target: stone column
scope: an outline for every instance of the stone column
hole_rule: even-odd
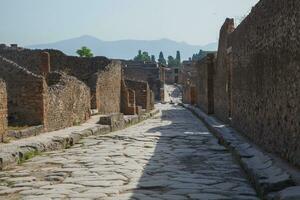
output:
[[[41,63],[40,70],[43,76],[47,76],[48,73],[50,73],[50,54],[47,52],[42,52],[41,55]]]

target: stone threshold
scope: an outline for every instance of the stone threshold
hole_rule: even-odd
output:
[[[110,125],[103,125],[99,124],[100,119],[104,115],[94,115],[86,122],[80,125],[67,128],[55,131],[49,132],[44,133],[39,135],[13,141],[7,144],[0,144],[0,171],[9,169],[43,152],[59,150],[68,148],[76,144],[79,140],[92,135],[102,135],[107,134],[116,130],[115,128]],[[148,113],[138,116],[139,115],[124,116],[122,120],[124,124],[124,126],[118,128],[118,130],[136,124],[154,116],[160,111],[155,109]]]
[[[246,137],[239,133],[231,127],[213,116],[205,113],[200,109],[194,106],[186,104],[179,104],[189,110],[206,125],[209,130],[218,138],[220,144],[224,145],[234,156],[237,160],[253,185],[261,199],[272,200],[300,200],[300,186],[298,180],[297,181],[300,172],[296,170],[296,174],[290,175],[288,167],[283,167],[282,163],[278,162],[279,157],[276,159],[268,153],[264,151],[249,141]]]

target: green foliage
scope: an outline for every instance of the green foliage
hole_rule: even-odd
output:
[[[138,52],[138,55],[134,57],[134,61],[145,62],[149,62],[151,61],[151,57],[149,56],[148,52],[144,52],[146,51],[142,52],[140,49]]]
[[[162,64],[166,65],[167,64],[163,54],[163,52],[160,52],[158,61],[161,65]]]
[[[168,66],[171,67],[176,67],[177,63],[173,56],[168,56]]]
[[[173,56],[169,56],[168,59],[168,66],[170,67],[174,67],[178,68],[181,67],[181,60],[180,51],[178,51],[176,52],[176,56],[175,60]]]
[[[199,53],[193,54],[192,59],[193,61],[197,61],[200,60],[206,56],[208,52],[201,50],[200,49]]]
[[[151,62],[156,62],[156,59],[154,55],[151,55]]]
[[[176,54],[176,58],[177,62],[181,63],[179,62],[181,62],[181,58],[180,51],[177,51]]]
[[[80,57],[87,57],[88,58],[93,57],[93,53],[92,53],[91,49],[88,48],[84,46],[83,47],[82,46],[80,50],[79,48],[76,52]]]

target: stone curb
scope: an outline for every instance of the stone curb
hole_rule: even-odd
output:
[[[92,135],[101,135],[113,132],[111,127],[107,125],[103,125],[95,124],[94,126],[80,131],[75,131],[58,136],[56,135],[37,139],[33,139],[34,141],[25,142],[22,144],[11,149],[5,149],[4,152],[0,152],[0,171],[8,169],[15,166],[21,162],[29,159],[40,153],[45,152],[59,150],[68,148],[76,144],[79,140]],[[125,128],[143,121],[156,115],[160,111],[156,109],[148,113],[146,113],[140,116],[133,116],[124,120],[125,122]]]
[[[285,171],[276,164],[273,159],[261,150],[252,145],[239,133],[229,126],[221,122],[214,117],[213,116],[209,116],[199,109],[193,106],[184,104],[179,104],[189,110],[201,120],[207,127],[218,139],[221,144],[228,148],[228,149],[237,159],[243,169],[246,173],[249,179],[254,186],[257,192],[262,199],[275,200],[290,200],[298,198],[282,198],[281,194],[289,188],[295,185],[294,181],[289,173]],[[299,193],[295,195],[300,195],[300,190],[298,187]]]

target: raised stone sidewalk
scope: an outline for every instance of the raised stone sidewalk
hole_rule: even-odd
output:
[[[287,170],[282,168],[270,155],[254,145],[231,127],[218,120],[213,116],[209,116],[196,107],[185,104],[180,104],[189,110],[193,113],[200,119],[201,119],[211,132],[218,138],[219,142],[229,149],[237,159],[250,180],[255,187],[262,199],[275,200],[300,200],[300,185],[296,186],[298,181],[295,180]],[[299,172],[296,176],[299,176]]]
[[[99,122],[101,117],[104,116],[96,115],[92,116],[88,121],[80,125],[67,128],[51,132],[44,133],[37,136],[22,139],[13,141],[7,144],[0,144],[0,170],[4,170],[14,166],[42,152],[52,151],[57,150],[68,148],[73,145],[81,139],[88,136],[93,135],[97,135],[106,134],[113,131],[124,128],[131,125],[138,123],[149,118],[153,116],[159,112],[159,110],[155,109],[148,113],[145,113],[139,116],[135,115],[127,116],[122,117],[122,121],[114,122],[115,124],[107,125],[100,125]],[[113,126],[116,124],[122,124],[122,125],[118,127]]]

